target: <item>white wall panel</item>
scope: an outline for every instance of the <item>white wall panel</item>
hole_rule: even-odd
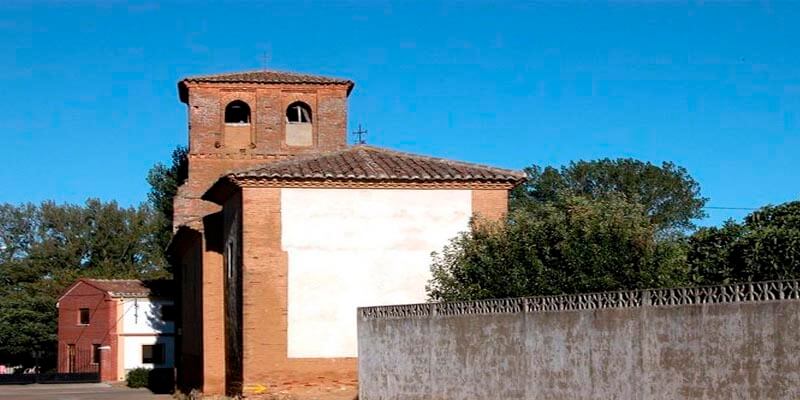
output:
[[[162,305],[171,305],[174,303],[170,300],[152,300],[144,298],[127,298],[123,300],[122,310],[123,314],[120,328],[117,330],[122,334],[147,334],[170,333],[174,333],[174,321],[162,321],[161,310]]]
[[[430,252],[439,250],[458,233],[467,229],[471,211],[471,191],[465,190],[323,189],[281,189],[282,247],[288,254],[288,357],[353,357],[357,355],[356,332],[356,307],[363,306],[422,302],[426,299],[425,285],[430,276]]]
[[[151,368],[174,367],[174,337],[170,336],[120,336],[121,345],[124,346],[124,358],[123,367],[126,372],[131,369],[140,367]],[[152,345],[158,343],[164,344],[164,356],[165,364],[142,363],[142,345]]]

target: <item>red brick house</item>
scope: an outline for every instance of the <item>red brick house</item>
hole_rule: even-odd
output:
[[[159,368],[174,366],[174,330],[173,321],[175,313],[172,300],[168,296],[171,281],[80,279],[68,288],[58,300],[58,372],[94,372],[100,369],[102,381],[124,380],[127,370],[138,367]]]
[[[184,78],[178,85],[180,100],[187,104],[189,123],[188,180],[180,187],[174,203],[176,232],[169,249],[180,291],[181,314],[178,338],[178,381],[183,390],[198,388],[209,394],[282,390],[286,384],[317,382],[353,382],[356,378],[356,307],[425,301],[425,284],[430,277],[430,255],[467,227],[473,217],[491,220],[502,219],[507,210],[508,191],[525,179],[522,172],[347,143],[347,101],[354,85],[350,80],[275,71],[255,71]]]

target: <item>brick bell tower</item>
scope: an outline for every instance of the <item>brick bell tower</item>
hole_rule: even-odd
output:
[[[347,147],[347,99],[354,86],[351,80],[276,71],[254,71],[189,77],[178,82],[179,99],[188,107],[189,153],[189,167],[188,180],[180,187],[174,203],[174,226],[176,227],[219,210],[219,206],[201,199],[202,194],[222,175],[231,170],[288,158],[296,155],[337,150]]]

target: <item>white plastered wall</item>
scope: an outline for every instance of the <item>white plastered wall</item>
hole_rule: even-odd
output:
[[[365,306],[424,302],[426,298],[425,286],[430,276],[431,251],[440,251],[449,240],[467,229],[472,212],[470,190],[337,189],[281,189],[282,245],[288,256],[288,358],[322,357],[357,357],[356,328],[356,307]]]
[[[123,300],[122,311],[122,324],[119,330],[120,334],[153,334],[174,333],[174,323],[171,321],[163,321],[161,315],[161,307],[164,305],[172,305],[174,301],[143,298],[127,298]]]
[[[174,337],[170,335],[174,334],[174,321],[163,321],[160,308],[165,305],[173,305],[173,300],[168,300],[141,298],[126,298],[121,302],[122,315],[119,327],[119,341],[118,345],[122,351],[122,364],[117,368],[121,369],[119,375],[122,379],[130,369],[141,367],[151,368],[174,367]],[[165,355],[165,363],[161,364],[142,363],[142,345],[150,345],[163,342]]]
[[[134,368],[144,367],[147,368],[166,368],[174,366],[174,337],[170,336],[125,336],[119,338],[124,349],[124,358],[123,367],[126,372]],[[165,363],[161,364],[142,363],[142,345],[152,345],[158,343],[164,344],[164,357]]]

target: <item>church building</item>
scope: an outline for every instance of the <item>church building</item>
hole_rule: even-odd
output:
[[[525,178],[521,172],[347,143],[347,100],[355,84],[349,80],[275,71],[258,71],[190,77],[178,82],[179,99],[187,104],[189,133],[188,179],[179,189],[174,205],[175,234],[169,249],[181,291],[176,296],[180,309],[176,342],[179,387],[184,390],[196,388],[210,395],[279,387],[286,382],[356,380],[356,307],[421,302],[426,301],[425,286],[430,276],[431,252],[438,251],[460,232],[467,230],[471,219],[498,220],[506,214],[508,191]]]

